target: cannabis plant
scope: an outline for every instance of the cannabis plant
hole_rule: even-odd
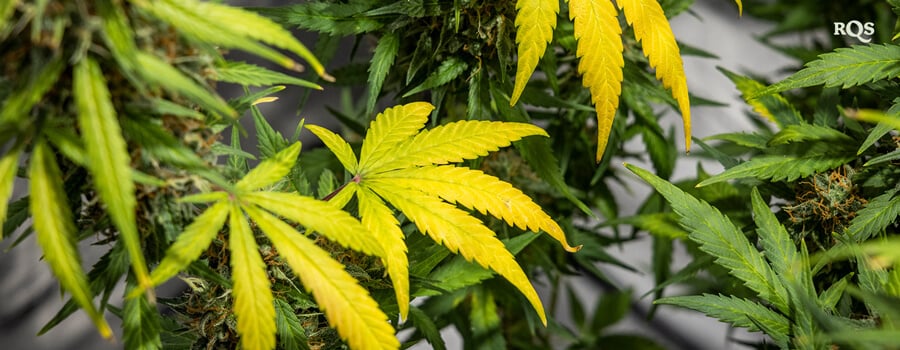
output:
[[[693,309],[737,326],[765,333],[772,344],[782,348],[897,348],[898,280],[895,245],[898,216],[896,161],[898,151],[894,127],[900,107],[896,88],[898,45],[875,43],[836,49],[820,56],[786,79],[768,86],[756,80],[723,70],[734,83],[756,115],[767,121],[758,131],[715,135],[700,143],[709,156],[719,161],[727,170],[712,176],[701,173],[698,179],[674,185],[634,166],[628,168],[653,186],[671,207],[672,214],[654,217],[646,216],[641,221],[657,220],[658,225],[645,225],[652,233],[682,239],[695,249],[696,260],[660,286],[688,280],[701,269],[724,270],[736,284],[720,283],[719,289],[700,288],[701,295],[667,297],[656,300],[656,304],[669,304]],[[814,110],[805,109],[810,93],[818,93]],[[724,143],[712,148],[704,143],[716,141]],[[782,94],[791,89],[802,89],[798,94]],[[897,13],[900,3],[890,2]]]
[[[423,275],[453,273],[467,275],[451,282],[470,287],[496,272],[520,290],[543,325],[548,322],[540,299],[512,254],[534,239],[534,234],[507,234],[503,242],[477,217],[455,205],[459,204],[524,230],[545,231],[568,251],[578,250],[568,244],[562,228],[524,193],[500,179],[475,170],[447,165],[481,157],[528,136],[547,134],[541,128],[525,123],[462,121],[442,125],[420,132],[434,107],[421,101],[387,109],[372,120],[358,160],[350,145],[323,127],[305,126],[323,139],[351,176],[343,186],[333,190],[334,176],[319,164],[318,199],[314,198],[296,134],[290,141],[272,129],[255,105],[273,101],[279,85],[252,92],[249,87],[290,84],[319,89],[317,84],[250,64],[225,60],[221,47],[249,51],[297,72],[302,67],[279,49],[304,58],[321,80],[334,80],[306,48],[279,25],[252,12],[216,3],[193,1],[108,1],[89,2],[7,1],[0,4],[0,36],[4,62],[0,142],[8,150],[0,159],[0,195],[9,198],[16,175],[29,179],[28,197],[0,205],[5,237],[33,219],[16,240],[35,234],[46,261],[71,300],[45,328],[50,329],[79,308],[88,314],[102,336],[113,338],[103,312],[107,309],[123,319],[126,348],[192,347],[196,346],[257,349],[288,348],[346,344],[353,348],[400,348],[394,326],[407,317],[425,320],[418,311],[410,312],[410,265]],[[476,263],[432,271],[436,264],[419,263],[423,256],[407,257],[406,240],[426,248],[440,258],[452,252]],[[263,160],[250,170],[247,160],[255,158],[241,149],[239,116],[252,113]],[[75,243],[92,238],[111,247],[90,272],[83,271]],[[158,301],[152,288],[179,274],[189,287],[184,295]],[[227,102],[211,90],[216,81],[244,85],[246,95]],[[109,305],[111,293],[123,276],[127,294],[122,308]],[[412,224],[437,245],[413,239]],[[230,144],[220,143],[220,133],[231,130]],[[18,166],[27,154],[27,171],[18,173]],[[161,320],[157,301],[170,311]],[[101,295],[99,308],[93,301],[95,294]],[[438,282],[430,290],[445,291]]]

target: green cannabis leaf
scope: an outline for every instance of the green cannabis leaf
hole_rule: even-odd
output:
[[[306,127],[320,138],[352,176],[352,180],[336,192],[334,200],[341,207],[355,195],[358,201],[361,221],[382,245],[386,255],[385,262],[393,283],[402,318],[408,313],[409,292],[406,250],[403,234],[389,204],[400,211],[425,234],[454,252],[500,274],[524,294],[546,325],[546,318],[542,305],[534,289],[512,255],[486,226],[470,214],[452,205],[456,204],[505,220],[507,224],[534,231],[543,230],[561,243],[566,250],[574,252],[579,249],[568,244],[561,228],[529,198],[511,185],[481,171],[444,164],[477,158],[529,135],[547,135],[542,129],[531,124],[478,121],[458,121],[421,132],[433,107],[430,103],[416,102],[387,109],[374,119],[363,142],[359,160],[347,142],[327,129],[312,125]]]

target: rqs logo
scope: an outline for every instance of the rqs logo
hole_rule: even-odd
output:
[[[864,23],[856,20],[852,20],[848,22],[834,22],[834,30],[833,35],[849,36],[857,39],[863,43],[870,43],[875,30],[874,23],[872,22],[866,22]]]

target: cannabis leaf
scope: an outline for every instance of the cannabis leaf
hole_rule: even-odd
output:
[[[575,37],[578,43],[576,54],[580,59],[577,71],[584,75],[583,85],[590,90],[597,114],[598,128],[598,146],[596,158],[598,162],[602,159],[620,97],[624,62],[622,55],[623,47],[620,36],[622,32],[615,9],[609,0],[568,0],[569,15],[574,24]],[[684,121],[686,149],[690,148],[690,104],[685,74],[679,48],[660,4],[655,0],[620,0],[615,3],[624,13],[627,21],[634,29],[636,39],[643,44],[643,52],[664,87],[668,88],[677,102]],[[515,24],[517,28],[518,62],[514,88],[510,100],[510,106],[517,102],[551,39],[556,25],[556,15],[559,11],[558,0],[518,0],[516,7],[517,11]]]
[[[566,250],[574,252],[580,248],[568,244],[561,228],[529,198],[511,185],[477,170],[443,164],[477,158],[529,135],[547,135],[542,129],[531,124],[478,121],[458,121],[420,132],[434,107],[430,103],[417,102],[386,109],[374,119],[362,144],[359,161],[347,141],[327,129],[312,125],[305,126],[321,139],[353,177],[351,181],[337,191],[332,200],[338,200],[341,207],[355,194],[362,223],[379,241],[385,253],[384,261],[393,283],[402,318],[407,316],[409,305],[408,264],[403,234],[389,204],[400,211],[424,233],[438,243],[472,261],[501,275],[524,294],[546,325],[546,319],[542,305],[534,289],[512,255],[490,229],[469,213],[452,204],[457,204],[506,221],[510,225],[536,232],[542,229],[561,243]]]
[[[825,88],[839,86],[843,88],[847,88],[879,80],[883,80],[900,76],[900,46],[891,44],[874,45],[860,45],[847,48],[838,48],[831,52],[820,55],[818,60],[807,63],[803,69],[785,79],[757,93],[756,97],[780,92],[792,89],[825,84]]]
[[[381,244],[374,239],[357,219],[328,203],[293,193],[275,192],[264,190],[284,178],[292,169],[302,146],[297,142],[262,162],[234,185],[232,192],[218,192],[204,193],[184,198],[185,202],[214,202],[188,226],[169,248],[164,258],[150,276],[154,285],[158,285],[183,270],[203,252],[225,225],[227,219],[235,314],[242,347],[249,349],[274,349],[277,329],[275,303],[265,266],[256,243],[257,236],[251,226],[251,220],[271,243],[311,293],[331,324],[337,329],[339,335],[353,348],[395,349],[400,346],[387,317],[367,291],[328,253],[284,220],[298,224],[346,247],[385,259]],[[137,288],[128,295],[133,298],[143,290]]]

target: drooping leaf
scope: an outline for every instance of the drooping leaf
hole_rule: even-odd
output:
[[[744,178],[755,178],[763,180],[782,181],[791,181],[833,168],[852,161],[855,157],[851,155],[816,155],[800,157],[775,155],[767,155],[755,157],[745,162],[726,170],[699,183],[698,187],[706,186],[728,180]]]
[[[279,72],[269,70],[259,66],[242,62],[224,62],[215,68],[215,79],[219,81],[238,84],[248,86],[264,86],[286,84],[290,84],[318,90],[322,90],[321,86],[317,84]]]
[[[330,324],[336,328],[342,339],[347,341],[351,348],[390,349],[399,349],[399,342],[394,335],[394,331],[388,322],[387,316],[379,309],[378,305],[360,285],[346,272],[341,264],[331,258],[330,254],[317,246],[310,240],[297,232],[287,224],[265,212],[248,206],[245,210],[272,242],[283,258],[287,261],[306,289],[312,293],[318,304],[325,314]]]
[[[659,178],[647,171],[628,164],[626,167],[647,182],[666,198],[679,218],[680,223],[689,233],[689,238],[699,244],[701,249],[716,258],[716,263],[728,269],[730,273],[765,300],[769,302],[783,312],[789,309],[787,291],[783,285],[777,282],[776,274],[765,261],[762,255],[739,229],[724,215],[716,208],[687,194],[672,184]]]
[[[380,38],[376,47],[368,70],[369,74],[367,79],[368,85],[368,97],[366,105],[366,115],[370,115],[374,110],[376,103],[381,92],[382,86],[398,53],[400,42],[400,34],[395,32],[393,33],[388,33]],[[407,2],[397,2],[401,4]]]
[[[419,133],[399,144],[394,152],[385,156],[382,163],[377,168],[382,171],[413,166],[454,163],[483,156],[502,147],[508,146],[513,142],[530,135],[537,135],[548,136],[542,128],[530,124],[482,121],[458,121],[439,126]]]
[[[371,189],[405,214],[410,220],[414,222],[420,231],[427,234],[436,242],[445,246],[453,252],[457,252],[468,260],[475,262],[498,273],[522,292],[532,305],[546,326],[546,318],[542,304],[529,280],[512,255],[495,236],[493,232],[472,216],[436,198],[417,190],[411,190],[398,186],[390,181],[375,179],[366,183]]]
[[[892,224],[900,214],[900,196],[896,196],[898,189],[893,189],[870,200],[865,207],[857,211],[856,215],[850,222],[849,227],[845,230],[846,235],[856,242],[863,242],[883,231],[888,226]]]
[[[390,153],[395,153],[398,145],[411,137],[424,127],[429,115],[434,108],[431,104],[421,102],[416,102],[386,109],[375,118],[369,127],[361,150],[359,166],[356,171],[346,168],[353,173],[360,171],[379,168],[385,158],[390,158]]]
[[[807,63],[804,68],[785,79],[759,92],[758,95],[772,94],[792,89],[820,85],[847,88],[871,82],[900,76],[900,46],[892,44],[872,44],[868,45],[858,45],[847,48],[838,48],[831,52],[820,55],[818,60]]]
[[[18,167],[19,156],[21,152],[21,147],[15,147],[0,158],[0,228],[3,228],[7,215],[9,200],[12,194],[14,182]],[[2,235],[0,235],[0,240],[4,239]]]
[[[204,212],[195,218],[193,222],[185,228],[168,249],[165,256],[158,266],[151,274],[152,285],[159,285],[187,267],[192,262],[199,258],[200,254],[207,248],[224,225],[229,211],[227,202],[221,201],[211,206]]]
[[[240,342],[242,347],[246,349],[274,349],[276,328],[274,302],[269,280],[266,271],[266,266],[259,253],[253,232],[238,203],[229,203],[229,238],[230,262],[233,284],[232,288],[234,313],[237,319],[237,331],[241,338]]]
[[[578,72],[583,75],[582,84],[591,90],[592,101],[596,108],[598,128],[598,143],[596,161],[600,161],[606,148],[610,132],[617,109],[622,87],[624,61],[620,27],[616,10],[611,1],[605,0],[569,0],[569,15],[574,24],[574,32],[578,43],[576,55],[579,57]]]
[[[103,74],[98,63],[86,57],[75,66],[74,75],[74,97],[77,109],[78,121],[88,158],[88,169],[93,178],[94,185],[113,223],[119,231],[119,237],[125,242],[139,286],[146,288],[151,285],[135,220],[136,201],[131,173],[130,159]]]
[[[113,337],[112,330],[101,313],[93,305],[93,298],[86,274],[82,269],[79,254],[76,248],[76,230],[70,208],[68,207],[63,185],[62,175],[50,150],[45,143],[39,141],[32,150],[29,172],[31,197],[29,202],[38,243],[42,250],[44,259],[58,280],[63,289],[71,294],[73,299],[88,315],[102,337],[109,339]]]
[[[662,83],[665,88],[671,89],[672,95],[677,102],[683,119],[686,150],[690,151],[691,135],[691,123],[690,104],[687,83],[679,48],[676,42],[670,26],[660,5],[657,0],[619,0],[615,2],[625,14],[626,20],[634,29],[636,39],[641,43],[645,55],[649,60],[650,64],[656,71],[656,76]]]
[[[160,315],[155,306],[150,304],[146,298],[139,297],[137,298],[130,298],[125,300],[122,315],[123,332],[125,349],[130,350],[149,350],[162,349],[162,344],[160,336],[161,329],[160,324]],[[129,285],[126,289],[126,294],[132,293],[135,289],[134,285]]]
[[[534,71],[548,44],[552,40],[557,21],[557,15],[559,11],[559,1],[553,0],[516,0],[516,7],[517,12],[515,17],[517,53],[518,60],[516,69],[515,84],[510,100],[511,106],[516,104],[524,88]]]
[[[762,331],[758,325],[764,325],[768,334],[778,344],[787,345],[790,341],[791,322],[784,316],[758,303],[731,296],[705,294],[701,296],[688,296],[670,297],[658,299],[653,303],[675,305],[699,311],[710,316],[738,327],[746,328],[752,331]]]
[[[407,248],[404,235],[400,228],[399,223],[393,213],[377,195],[367,188],[360,188],[355,191],[357,197],[361,222],[375,239],[380,242],[385,254],[384,261],[393,286],[399,309],[400,318],[405,319],[409,312],[410,293],[409,280],[409,265],[407,255]]]
[[[558,241],[568,252],[577,252],[579,247],[570,247],[561,228],[530,198],[510,184],[482,172],[463,167],[447,166],[426,166],[424,167],[408,168],[370,176],[368,180],[377,179],[389,181],[409,189],[418,189],[452,203],[457,203],[467,208],[473,208],[484,214],[489,214],[505,221],[509,225],[537,232],[541,229]]]

